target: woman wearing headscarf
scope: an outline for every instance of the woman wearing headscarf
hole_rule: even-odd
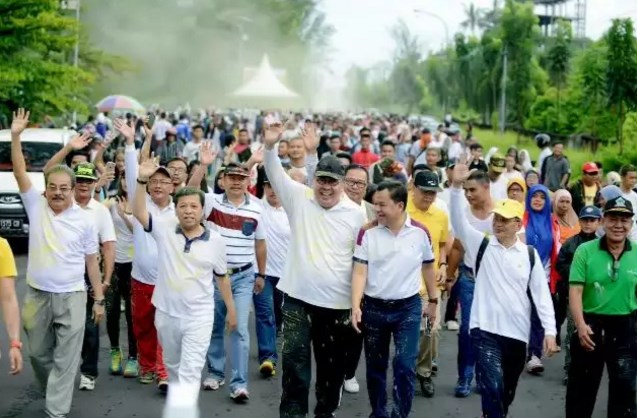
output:
[[[518,156],[518,162],[520,166],[520,170],[522,173],[526,173],[533,169],[531,158],[528,151],[525,149],[523,149],[519,151]]]
[[[507,197],[510,199],[515,200],[525,205],[526,197],[526,190],[527,190],[525,181],[520,177],[514,177],[509,180],[507,184]]]
[[[538,184],[530,188],[526,198],[526,210],[523,221],[526,232],[526,242],[537,250],[545,270],[552,294],[555,293],[558,275],[553,276],[551,266],[555,264],[559,250],[559,230],[552,219],[550,195],[547,187]],[[527,372],[538,375],[544,371],[544,367],[541,361],[544,332],[534,304],[530,304],[532,308],[531,317],[531,330],[528,348]]]
[[[539,174],[533,169],[531,169],[525,172],[525,181],[528,189],[538,184],[539,184]]]
[[[578,234],[580,230],[579,219],[572,206],[572,198],[570,193],[564,189],[559,189],[554,194],[552,199],[553,207],[553,220],[556,225],[559,232],[559,242],[561,246],[567,239]]]

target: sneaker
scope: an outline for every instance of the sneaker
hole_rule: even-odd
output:
[[[92,391],[95,389],[95,378],[90,377],[82,374],[80,378],[79,390]]]
[[[154,383],[154,377],[155,377],[153,372],[143,372],[139,375],[138,379],[139,383],[144,384],[150,384]]]
[[[126,378],[132,378],[137,377],[139,373],[139,369],[138,360],[135,358],[128,358],[123,372],[123,376]]]
[[[273,362],[269,360],[265,360],[267,361],[262,362],[259,370],[261,375],[266,378],[270,377],[275,375],[275,366]]]
[[[110,363],[109,370],[110,374],[115,375],[120,375],[122,372],[122,351],[118,348],[112,348],[110,352]]]
[[[455,388],[455,397],[462,398],[470,397],[471,391],[470,383],[465,379],[459,379]]]
[[[457,321],[453,320],[446,322],[446,326],[447,330],[452,331],[458,331],[459,329],[459,325]]]
[[[210,375],[203,382],[202,386],[203,390],[210,390],[215,391],[225,384],[225,380],[221,379],[221,380]]]
[[[528,373],[533,375],[537,375],[541,374],[544,370],[544,367],[540,359],[536,356],[532,356],[530,360],[528,361],[526,369]]]
[[[359,392],[360,391],[360,387],[358,382],[357,381],[356,377],[353,377],[353,378],[345,380],[343,386],[343,387],[346,392],[354,394]]]
[[[157,387],[160,392],[164,394],[167,393],[168,389],[168,380],[165,378],[159,378],[157,382]]]
[[[242,403],[248,400],[249,398],[249,394],[247,390],[242,388],[240,388],[231,393],[231,398],[237,403]]]
[[[435,392],[435,386],[433,381],[431,377],[422,377],[424,376],[417,375],[420,385],[421,391],[423,396],[427,398],[431,398],[434,396]]]
[[[435,376],[437,375],[438,371],[438,365],[436,360],[432,360],[432,375]]]

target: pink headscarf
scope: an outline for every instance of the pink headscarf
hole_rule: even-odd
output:
[[[563,189],[559,189],[553,194],[552,201],[553,208],[552,208],[554,216],[557,216],[557,207],[558,203],[561,198],[567,198],[572,204],[572,197],[569,191]],[[571,205],[569,208],[563,220],[565,220],[568,225],[573,228],[578,225],[579,219]]]

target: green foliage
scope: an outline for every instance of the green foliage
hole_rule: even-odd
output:
[[[632,150],[637,150],[637,112],[629,112],[627,114],[622,128],[624,141],[628,148]]]

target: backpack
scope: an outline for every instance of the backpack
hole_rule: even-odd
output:
[[[478,271],[480,267],[483,256],[489,243],[489,237],[485,236],[482,241],[479,248],[476,259],[474,271],[474,278],[477,278]],[[529,257],[530,265],[529,278],[527,284],[527,295],[533,304],[532,296],[530,290],[530,286],[531,274],[535,264],[535,256],[534,247],[530,245],[527,245],[528,257]]]

